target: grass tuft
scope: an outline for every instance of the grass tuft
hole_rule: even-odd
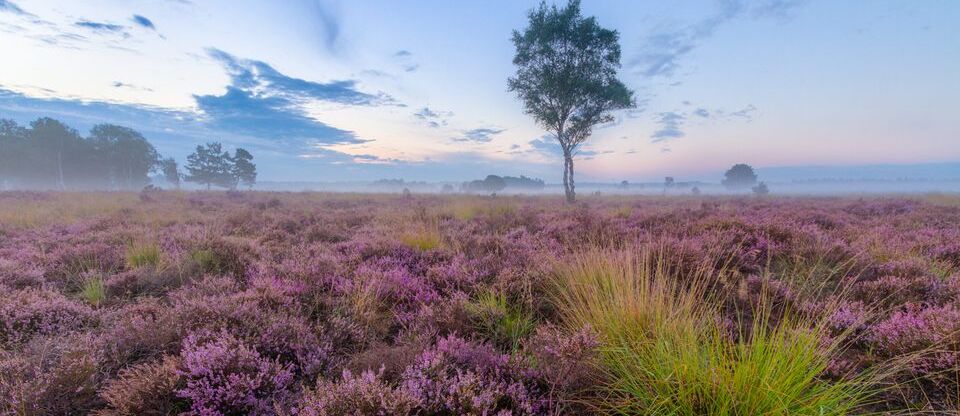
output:
[[[497,344],[505,347],[512,351],[518,351],[523,340],[534,330],[536,323],[534,316],[523,307],[509,303],[507,297],[501,293],[488,291],[481,294],[469,304],[468,308],[481,332],[485,333]]]
[[[828,382],[819,378],[840,346],[837,340],[824,345],[823,339],[828,339],[824,326],[798,319],[784,318],[774,325],[770,322],[768,309],[759,307],[749,333],[732,336],[723,326],[708,290],[712,278],[707,272],[696,272],[691,276],[673,276],[658,257],[647,253],[603,252],[582,256],[561,270],[555,298],[564,320],[573,328],[589,326],[596,330],[602,342],[601,361],[609,380],[605,387],[609,394],[603,406],[612,414],[731,415],[783,415],[796,414],[843,415],[865,404],[871,393],[865,380]]]
[[[144,267],[149,267],[158,268],[161,261],[161,249],[155,244],[145,244],[143,245],[132,245],[127,248],[126,255],[126,263],[128,267],[132,269]]]
[[[106,290],[104,282],[101,276],[97,275],[86,280],[81,287],[80,296],[83,300],[95,307],[99,307],[106,298]]]

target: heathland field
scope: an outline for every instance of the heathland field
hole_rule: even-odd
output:
[[[824,415],[875,413],[957,414],[960,403],[960,197],[935,195],[912,198],[845,198],[593,197],[571,206],[554,197],[391,196],[302,193],[188,193],[155,191],[144,193],[0,193],[0,413],[24,415],[259,414],[503,415],[508,414]]]

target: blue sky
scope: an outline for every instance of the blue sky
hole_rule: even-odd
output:
[[[522,28],[532,1],[410,1],[98,0],[94,1],[0,0],[0,117],[26,122],[39,116],[58,116],[83,131],[99,121],[139,128],[165,154],[182,160],[197,143],[214,140],[247,148],[256,156],[262,180],[365,180],[402,177],[409,180],[465,180],[492,173],[560,179],[558,149],[530,119],[505,84],[513,72],[511,30]],[[577,160],[578,180],[620,181],[658,178],[709,179],[733,163],[746,162],[759,167],[828,165],[915,164],[960,161],[960,119],[956,113],[960,82],[960,1],[860,1],[792,0],[654,2],[584,0],[582,10],[620,33],[623,52],[622,80],[637,93],[638,108],[615,113],[616,121],[598,129]]]

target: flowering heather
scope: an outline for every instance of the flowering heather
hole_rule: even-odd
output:
[[[829,198],[595,197],[573,207],[551,197],[512,197],[341,195],[310,193],[183,193],[162,191],[141,199],[129,194],[10,193],[0,197],[0,414],[345,414],[592,414],[608,408],[614,374],[604,360],[612,345],[600,326],[573,325],[557,299],[557,280],[565,266],[588,253],[642,251],[657,259],[664,275],[683,285],[698,275],[711,276],[697,302],[712,305],[695,327],[722,338],[730,352],[756,341],[758,307],[770,307],[761,323],[776,328],[784,316],[823,323],[822,344],[841,340],[819,378],[826,384],[855,379],[862,374],[884,374],[883,383],[858,412],[957,412],[960,385],[960,204],[956,199]],[[773,330],[761,334],[791,337],[793,332]]]

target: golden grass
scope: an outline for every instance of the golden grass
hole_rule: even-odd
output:
[[[864,404],[870,396],[873,385],[865,378],[848,381],[826,382],[819,378],[840,345],[838,338],[824,346],[825,325],[787,316],[774,325],[768,321],[771,311],[763,304],[753,311],[754,319],[748,331],[735,340],[722,325],[713,295],[707,289],[715,276],[703,271],[687,276],[674,276],[659,257],[646,251],[588,252],[561,266],[554,298],[564,322],[573,329],[590,326],[601,338],[601,362],[609,380],[603,411],[613,414],[728,415],[784,415],[799,414],[844,415]]]

